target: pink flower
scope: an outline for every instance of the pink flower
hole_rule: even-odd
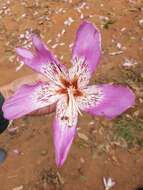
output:
[[[68,71],[66,67],[60,63],[48,49],[44,43],[35,35],[32,36],[32,40],[36,50],[34,55],[29,50],[22,48],[17,48],[17,53],[25,64],[33,69],[47,77],[50,82],[44,83],[39,82],[38,84],[32,86],[24,85],[10,98],[6,101],[3,107],[5,118],[13,120],[40,108],[56,103],[56,114],[53,125],[53,132],[57,166],[62,166],[66,158],[76,133],[76,127],[79,114],[83,111],[93,115],[104,116],[111,119],[119,115],[133,105],[135,100],[135,97],[132,91],[127,87],[117,85],[105,84],[88,86],[89,81],[96,68],[100,58],[101,48],[101,36],[99,31],[89,22],[83,22],[80,26],[77,32],[75,45],[74,46],[72,56],[72,66]]]

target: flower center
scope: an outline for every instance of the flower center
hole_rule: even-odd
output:
[[[66,114],[63,116],[62,114],[61,120],[67,123],[68,121],[68,126],[71,127],[73,122],[73,116],[76,112],[80,114],[81,115],[82,115],[80,110],[76,101],[76,97],[78,96],[82,96],[82,92],[81,91],[78,87],[78,78],[75,78],[71,80],[68,80],[62,77],[60,77],[61,86],[60,87],[58,91],[58,93],[66,95],[66,102],[67,100],[66,104],[67,104],[66,110]]]
[[[61,94],[65,94],[69,95],[69,93],[73,95],[74,97],[81,96],[83,95],[81,91],[78,87],[78,78],[76,77],[70,81],[67,80],[63,78],[61,78],[61,82],[63,87],[58,90],[59,93]]]

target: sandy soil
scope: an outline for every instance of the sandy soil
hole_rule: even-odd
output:
[[[142,84],[143,80],[135,80],[132,76],[128,75],[128,71],[133,71],[136,76],[143,76],[143,45],[142,47],[143,39],[142,33],[143,27],[143,0],[56,0],[0,0],[0,77],[1,75],[0,85],[5,84],[15,79],[33,72],[28,68],[22,67],[20,71],[16,72],[16,68],[21,64],[16,60],[15,47],[20,46],[30,47],[28,39],[29,32],[32,31],[38,32],[56,55],[60,58],[62,62],[69,66],[71,55],[71,47],[75,37],[75,33],[79,25],[83,20],[87,20],[95,24],[101,30],[102,36],[102,49],[103,51],[100,64],[94,77],[93,82],[107,83],[112,82],[117,83],[128,84],[135,92],[137,96],[136,107],[123,114],[133,118],[135,112],[138,117],[143,117],[142,108],[143,97],[142,90]],[[61,169],[56,168],[54,159],[54,152],[51,129],[53,114],[47,116],[33,117],[27,117],[14,121],[10,128],[18,128],[15,132],[7,131],[0,136],[0,147],[5,148],[8,153],[7,159],[0,167],[0,190],[81,190],[104,190],[103,177],[107,178],[111,177],[116,183],[113,189],[120,190],[132,190],[139,186],[143,185],[143,149],[138,146],[134,146],[129,150],[124,141],[116,141],[114,137],[115,133],[114,128],[115,121],[108,121],[103,118],[95,118],[85,115],[80,119],[78,125],[83,137],[76,137],[67,160]],[[68,21],[70,16],[74,22]],[[130,66],[124,66],[127,61]]]

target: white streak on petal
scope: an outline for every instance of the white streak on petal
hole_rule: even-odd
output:
[[[52,82],[53,83],[58,84],[56,85],[62,86],[60,79],[61,76],[66,77],[67,75],[66,71],[65,71],[64,67],[62,67],[59,65],[55,63],[47,63],[49,64],[44,64],[41,68],[41,72],[43,72]]]
[[[39,107],[43,107],[44,105],[46,106],[50,105],[54,103],[59,99],[60,99],[60,96],[57,92],[56,94],[56,90],[57,86],[46,84],[48,85],[42,85],[38,88],[35,91],[31,96],[32,96],[33,107],[35,105]]]
[[[57,103],[56,118],[57,119],[59,120],[60,118],[60,122],[62,126],[60,127],[64,126],[68,126],[71,127],[76,125],[77,121],[77,118],[78,114],[77,110],[75,106],[68,103],[67,98],[65,95],[63,99],[62,99]],[[70,103],[70,100],[69,101]]]
[[[73,66],[69,71],[69,75],[71,79],[74,79],[76,76],[78,79],[78,86],[81,88],[85,87],[89,82],[90,76],[90,74],[88,70],[88,66],[86,62],[85,58],[79,58],[75,57],[72,61]]]
[[[91,107],[91,106],[100,104],[100,101],[101,103],[104,97],[104,95],[101,89],[97,87],[93,86],[88,86],[88,87],[82,90],[83,96],[79,97],[76,98],[77,103],[79,107],[81,110],[88,109]]]

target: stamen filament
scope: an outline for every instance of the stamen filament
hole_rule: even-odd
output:
[[[68,89],[69,103],[69,108],[71,111],[70,111],[72,114],[72,110],[75,108],[76,108],[76,110],[82,117],[82,114],[77,104],[73,95],[73,92],[72,94],[70,89]]]

